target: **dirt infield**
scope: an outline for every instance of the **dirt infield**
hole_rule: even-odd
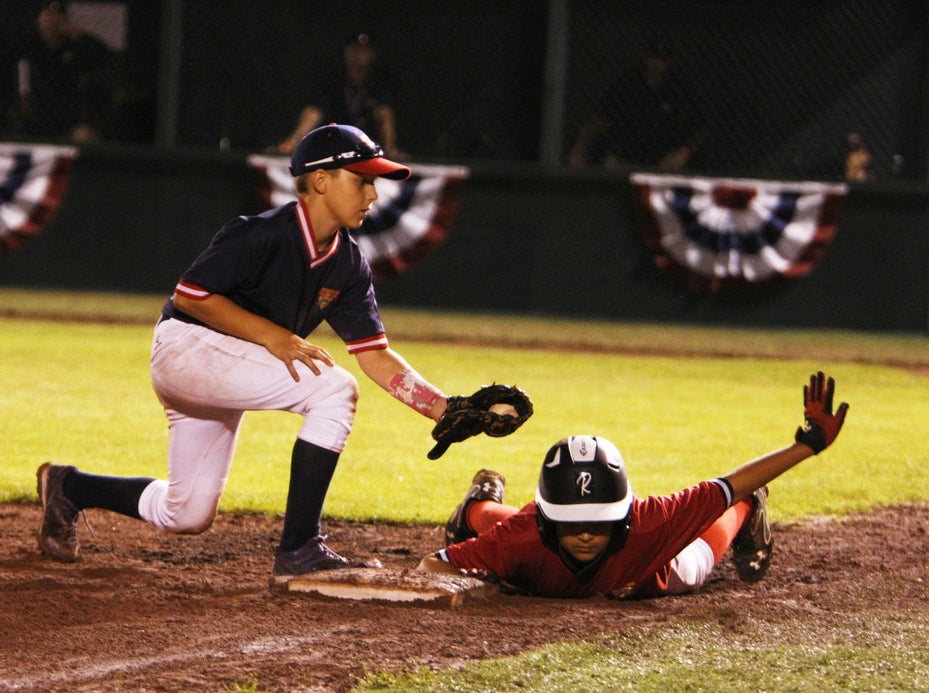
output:
[[[770,573],[757,585],[740,584],[727,561],[719,566],[712,582],[696,595],[632,602],[546,600],[496,595],[451,609],[413,604],[349,603],[305,595],[273,593],[268,586],[272,550],[281,523],[259,516],[220,516],[209,531],[193,538],[161,534],[143,524],[102,511],[88,512],[96,537],[81,522],[82,558],[69,566],[39,556],[35,542],[39,505],[0,505],[0,691],[219,691],[252,681],[266,691],[345,691],[365,672],[396,671],[415,667],[446,668],[462,662],[518,653],[545,643],[590,638],[595,634],[654,628],[675,620],[710,622],[749,632],[758,647],[782,639],[798,621],[806,632],[827,642],[834,633],[856,633],[864,617],[913,618],[925,624],[929,606],[929,506],[885,508],[840,522],[821,520],[775,528],[777,545]],[[422,555],[440,546],[441,533],[438,527],[370,525],[329,522],[329,545],[348,556],[377,558],[386,566],[413,569]]]

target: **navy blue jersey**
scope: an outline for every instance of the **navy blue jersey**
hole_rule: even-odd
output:
[[[374,292],[370,267],[346,228],[341,229],[327,250],[319,251],[303,203],[298,200],[255,216],[241,216],[223,226],[208,246],[183,273],[175,290],[179,294],[200,301],[212,294],[222,295],[246,310],[266,318],[302,337],[307,337],[324,319],[346,343],[351,353],[386,347],[387,343]],[[170,299],[163,308],[163,316],[191,322],[199,322],[176,308]]]

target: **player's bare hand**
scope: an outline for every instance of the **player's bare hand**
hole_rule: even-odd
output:
[[[284,363],[294,381],[299,382],[300,378],[294,363],[298,361],[304,363],[316,376],[321,374],[318,362],[330,367],[335,366],[335,361],[329,353],[323,348],[307,341],[294,334],[289,334],[287,336],[269,341],[265,346],[269,352]]]
[[[489,582],[497,582],[498,580],[496,575],[485,569],[472,568],[470,569],[460,569],[459,574],[465,577],[473,578]]]
[[[473,569],[463,569],[459,570],[460,574],[466,577],[475,578],[485,582],[498,585],[501,592],[505,594],[514,595],[528,595],[527,590],[515,584],[503,580],[497,575],[487,570],[483,569],[471,568]]]

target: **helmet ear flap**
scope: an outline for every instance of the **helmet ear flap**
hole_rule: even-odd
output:
[[[631,512],[625,519],[615,522],[613,528],[611,539],[607,547],[607,553],[612,554],[621,550],[625,544],[631,528],[632,514]]]
[[[554,522],[545,517],[538,504],[536,507],[536,517],[537,525],[541,540],[543,545],[550,549],[557,550],[557,531]]]

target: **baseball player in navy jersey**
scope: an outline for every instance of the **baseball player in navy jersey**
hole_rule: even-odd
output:
[[[411,169],[385,158],[382,149],[357,127],[333,124],[312,131],[299,142],[290,161],[298,199],[254,217],[241,216],[225,225],[182,275],[154,331],[150,369],[154,390],[164,406],[169,425],[168,480],[96,476],[63,464],[44,463],[37,472],[37,488],[44,510],[38,541],[42,551],[61,561],[74,561],[79,552],[75,521],[84,508],[102,508],[143,520],[158,528],[175,533],[199,533],[211,526],[229,474],[243,412],[251,410],[282,410],[303,417],[292,452],[289,486],[282,532],[273,565],[273,579],[357,564],[327,548],[320,526],[324,498],[353,424],[359,388],[356,379],[308,336],[325,320],[343,341],[366,375],[397,399],[435,422],[447,408],[447,397],[390,348],[375,298],[370,268],[348,231],[361,225],[377,196],[375,181],[380,176],[398,180],[408,178]]]
[[[534,502],[521,509],[503,504],[504,476],[489,469],[478,472],[463,502],[455,509],[446,527],[446,548],[421,560],[420,571],[462,573],[498,580],[505,590],[542,597],[579,598],[602,595],[612,598],[641,598],[690,592],[700,587],[729,548],[740,579],[758,581],[768,569],[774,543],[767,515],[767,484],[800,462],[830,446],[840,431],[849,405],[843,403],[833,412],[834,380],[818,372],[804,388],[804,426],[797,430],[794,443],[744,464],[723,476],[665,496],[634,497],[621,453],[610,441],[598,436],[575,436],[558,441],[544,458]]]

